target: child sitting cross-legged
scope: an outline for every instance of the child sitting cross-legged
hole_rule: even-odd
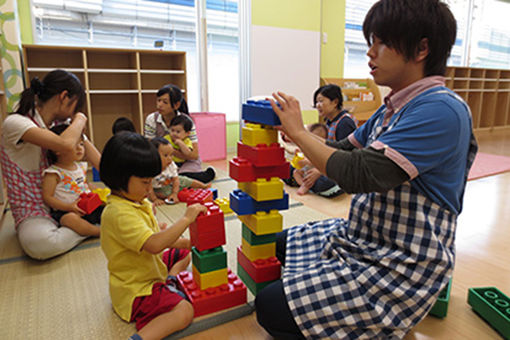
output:
[[[43,171],[42,188],[42,194],[45,204],[51,208],[51,216],[59,223],[73,230],[83,236],[99,236],[99,227],[101,216],[104,206],[105,205],[101,205],[92,212],[88,214],[77,206],[80,199],[80,194],[89,192],[93,189],[92,185],[88,185],[86,180],[87,162],[81,162],[85,154],[85,149],[83,140],[79,140],[72,152],[67,153],[57,152],[50,150],[47,151],[47,156],[50,166]],[[62,124],[52,127],[51,131],[58,135],[62,134],[69,124]]]
[[[159,224],[154,215],[151,203],[146,199],[152,188],[152,179],[161,172],[161,162],[158,150],[144,137],[134,132],[122,132],[113,136],[105,145],[100,164],[100,174],[102,181],[112,190],[103,213],[101,224],[101,248],[107,259],[109,275],[109,290],[114,310],[124,321],[136,323],[137,334],[132,335],[130,339],[160,339],[186,327],[191,323],[194,315],[193,306],[185,299],[185,295],[177,289],[176,275],[187,268],[190,262],[190,241],[180,237],[201,212],[206,212],[206,207],[199,204],[188,205],[183,216],[170,226]]]
[[[178,202],[178,192],[185,188],[198,188],[205,189],[210,188],[211,184],[205,184],[197,180],[178,175],[178,169],[172,158],[174,151],[173,147],[167,139],[160,137],[154,137],[151,141],[158,151],[161,159],[162,172],[153,179],[152,183],[153,189],[148,198],[157,206],[162,204],[165,202],[172,204]]]

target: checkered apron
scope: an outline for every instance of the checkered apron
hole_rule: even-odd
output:
[[[42,198],[42,191],[41,187],[42,179],[42,172],[47,166],[46,157],[44,157],[44,150],[42,151],[39,169],[34,171],[27,171],[20,168],[17,164],[13,162],[7,154],[3,146],[0,146],[0,153],[3,177],[7,187],[7,193],[9,200],[11,209],[15,222],[16,227],[25,219],[29,217],[33,217],[37,216],[46,217],[50,219],[49,210],[45,205]]]
[[[306,338],[355,339],[401,339],[415,325],[426,316],[440,292],[446,285],[452,274],[455,257],[454,242],[457,216],[429,199],[407,182],[385,193],[358,194],[353,196],[348,220],[332,219],[295,226],[288,230],[286,264],[283,280],[286,297],[295,320]],[[472,135],[465,180],[477,150],[476,141]]]
[[[336,133],[337,127],[339,123],[344,117],[348,117],[353,120],[356,126],[358,125],[358,122],[356,118],[355,118],[351,115],[345,110],[341,112],[344,114],[338,119],[332,123],[328,127],[328,132],[326,140],[332,142],[336,141]]]

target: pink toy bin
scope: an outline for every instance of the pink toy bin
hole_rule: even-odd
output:
[[[199,156],[202,161],[206,161],[226,159],[226,115],[223,113],[199,112],[195,112],[190,114],[194,122],[196,129],[198,140]]]

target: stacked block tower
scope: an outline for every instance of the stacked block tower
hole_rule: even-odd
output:
[[[238,272],[239,276],[254,295],[270,283],[280,278],[281,272],[281,265],[276,256],[276,233],[282,231],[283,225],[283,216],[277,211],[288,209],[289,205],[289,195],[284,192],[282,179],[289,177],[289,163],[285,160],[284,150],[278,143],[278,132],[273,126],[280,125],[280,121],[272,109],[268,101],[249,101],[243,105],[242,114],[245,125],[242,130],[242,141],[238,142],[237,149],[237,157],[231,160],[229,166],[229,176],[238,182],[238,188],[230,193],[230,207],[238,216],[242,223],[242,244],[237,248]]]
[[[219,206],[213,202],[213,192],[209,190],[197,189],[184,189],[179,194],[179,200],[188,204],[201,203],[207,207],[207,212],[199,215],[189,228],[192,250],[192,273],[186,272],[179,273],[178,278],[179,284],[194,307],[195,317],[215,312],[246,303],[247,299],[247,292],[246,287],[231,270],[227,269],[227,253],[222,247],[226,242],[224,220],[224,215]]]

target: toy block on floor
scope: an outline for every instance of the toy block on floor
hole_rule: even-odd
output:
[[[268,285],[276,281],[277,280],[271,281],[269,281],[258,283],[255,282],[238,262],[237,267],[237,272],[239,276],[241,279],[252,293],[253,295],[257,295],[260,291]]]
[[[269,126],[266,126],[258,124],[247,123],[242,129],[242,143],[246,145],[252,146],[256,146],[262,144],[270,145],[278,142],[278,131]]]
[[[230,203],[229,198],[218,198],[214,200],[214,203],[217,204],[224,214],[229,214],[233,212],[233,211],[230,207]]]
[[[303,153],[299,152],[295,154],[291,162],[291,166],[295,168],[296,169],[300,169],[303,168],[299,165],[299,161],[303,160],[305,158]]]
[[[468,293],[468,304],[471,305],[474,311],[487,322],[506,339],[510,339],[510,298],[503,293],[498,289],[494,287],[484,287],[482,288],[469,288]]]
[[[252,278],[254,282],[259,283],[269,281],[273,281],[279,279],[281,275],[281,265],[279,261],[276,257],[272,257],[265,259],[259,259],[254,261],[250,261],[245,255],[242,250],[240,245],[237,249],[237,258],[238,262],[243,268],[248,275]]]
[[[452,281],[451,278],[447,285],[441,292],[436,302],[433,306],[431,310],[429,312],[430,315],[440,318],[444,318],[447,314],[449,301],[450,297],[451,285]]]
[[[87,215],[90,214],[100,206],[104,203],[103,202],[98,194],[91,192],[87,193],[81,193],[79,197],[80,197],[80,199],[77,204],[80,209],[84,211]]]
[[[227,254],[225,250],[220,246],[215,248],[202,251],[200,251],[194,247],[192,247],[192,260],[193,266],[195,266],[200,273],[206,273],[212,271],[218,270],[227,267]]]
[[[277,126],[281,125],[281,121],[274,111],[269,101],[267,100],[261,100],[257,101],[253,100],[249,100],[244,104],[242,106],[242,119],[247,121],[269,125]]]
[[[205,290],[200,290],[193,278],[192,272],[181,272],[177,277],[181,289],[186,295],[194,308],[194,316],[197,317],[240,305],[246,303],[247,299],[247,292],[246,287],[242,281],[228,269],[228,283],[217,287],[209,288]]]
[[[243,222],[242,225],[242,238],[246,240],[249,244],[254,245],[260,245],[265,244],[272,243],[276,242],[276,234],[257,235],[252,232]]]
[[[196,283],[200,290],[204,290],[211,287],[216,287],[228,283],[228,272],[226,267],[221,269],[204,273],[199,272],[197,268],[192,264],[192,269],[193,277]]]
[[[289,167],[290,163],[286,162],[280,165],[273,166],[257,167],[247,160],[243,158],[236,157],[229,161],[229,176],[236,181],[241,182],[249,182],[254,181],[258,178],[269,178],[273,177],[284,178],[288,178],[290,173]]]
[[[239,189],[234,189],[230,194],[230,208],[238,215],[245,215],[254,214],[258,211],[263,211],[267,212],[271,210],[285,210],[289,208],[289,195],[284,192],[283,194],[283,198],[277,200],[261,201],[257,201]]]
[[[237,156],[245,159],[251,162],[255,166],[271,166],[278,165],[282,164],[286,162],[285,154],[285,150],[277,143],[269,145],[270,146],[263,144],[255,146],[250,146],[238,141],[237,146]]]
[[[256,214],[239,216],[238,217],[251,231],[257,235],[262,235],[281,232],[283,228],[283,217],[277,210],[272,210],[268,213],[264,212],[257,212]]]
[[[249,182],[239,182],[237,187],[257,201],[261,201],[276,200],[283,198],[283,182],[279,178],[273,177],[269,180],[263,178],[259,178],[255,181]]]
[[[255,261],[259,259],[266,259],[271,257],[275,257],[276,253],[276,243],[270,243],[258,245],[253,245],[249,244],[246,240],[242,239],[242,244],[241,249],[244,255],[251,261]]]
[[[185,188],[178,193],[178,198],[180,202],[188,203],[186,204],[189,205],[196,203],[204,204],[204,203],[213,201],[213,192],[207,189],[201,189]]]

